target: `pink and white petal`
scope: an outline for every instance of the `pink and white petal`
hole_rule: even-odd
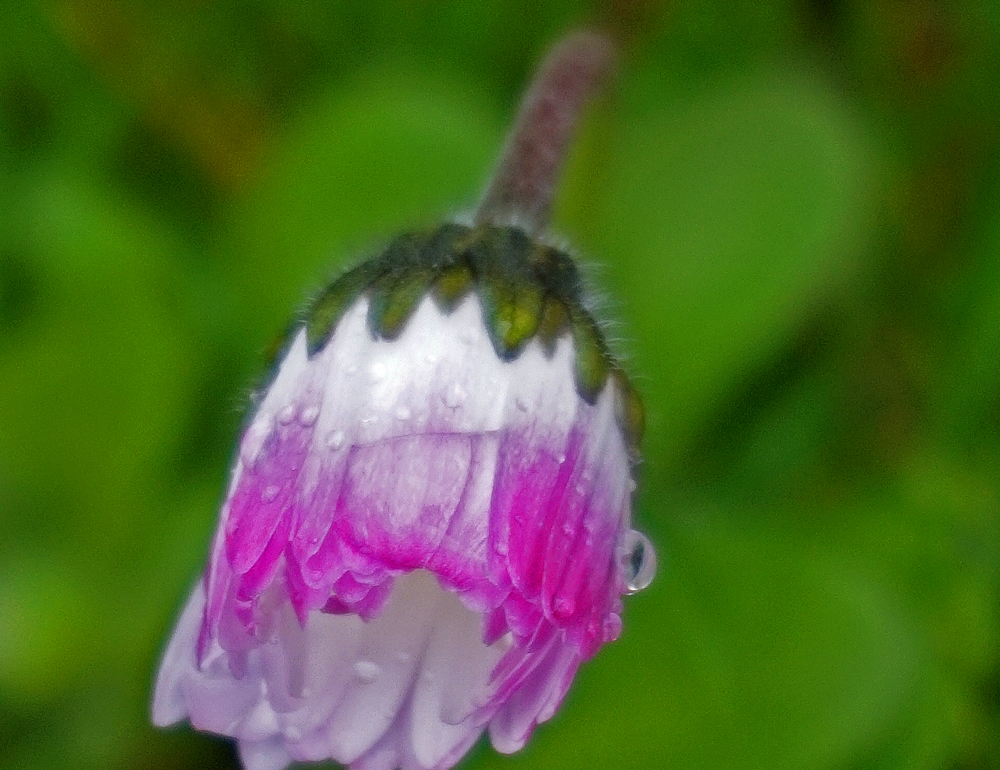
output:
[[[502,705],[489,724],[490,739],[495,749],[502,753],[512,753],[521,749],[536,725],[550,718],[563,698],[579,664],[579,657],[572,648],[559,644],[550,644],[541,659],[521,685]]]

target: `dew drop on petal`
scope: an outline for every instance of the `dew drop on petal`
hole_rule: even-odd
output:
[[[516,406],[520,411],[524,412],[528,412],[528,405],[525,399],[521,396],[517,396],[515,402]]]
[[[372,364],[369,371],[369,377],[372,383],[380,382],[386,378],[387,374],[387,367],[383,362],[377,361]]]
[[[411,411],[409,407],[405,405],[401,405],[395,410],[395,414],[396,418],[402,421],[406,421],[410,419],[412,415]]]
[[[635,530],[629,530],[620,541],[618,550],[620,563],[624,572],[627,593],[633,594],[645,589],[652,581],[655,576],[657,565],[655,551],[649,539],[643,534]]]
[[[267,485],[261,493],[261,498],[262,502],[267,503],[272,502],[277,497],[280,487],[276,485]]]
[[[299,419],[301,424],[306,427],[312,426],[317,421],[319,414],[319,408],[316,406],[311,406],[304,409],[301,413]]]
[[[253,468],[258,460],[261,451],[272,429],[270,419],[263,418],[255,421],[248,430],[241,444],[241,459],[247,468]]]
[[[351,364],[346,367],[345,371],[348,376],[352,376],[356,374],[358,370],[357,365]]]
[[[459,382],[455,381],[446,390],[442,397],[446,406],[450,408],[457,408],[465,401],[467,394]]]
[[[282,424],[286,425],[292,422],[295,416],[295,407],[291,405],[288,405],[281,410],[278,415],[278,421]]]
[[[477,329],[473,326],[467,326],[460,334],[460,338],[462,342],[468,345],[475,344],[479,339],[479,335]]]
[[[345,435],[343,431],[338,429],[331,432],[327,438],[326,445],[332,449],[338,449],[343,446],[345,439]]]
[[[363,660],[358,660],[354,666],[355,675],[361,682],[370,683],[375,681],[381,673],[381,667],[377,664],[371,661]]]

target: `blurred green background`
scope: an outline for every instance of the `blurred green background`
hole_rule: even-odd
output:
[[[248,392],[267,344],[322,279],[395,231],[467,209],[481,188],[531,70],[552,39],[581,22],[601,22],[624,40],[623,66],[615,89],[591,111],[567,170],[556,228],[594,266],[649,413],[637,519],[658,546],[662,571],[652,587],[627,603],[625,635],[583,670],[559,715],[518,756],[502,757],[480,744],[466,768],[1000,768],[1000,152],[1000,5],[993,0],[705,0],[589,2],[359,2],[59,0],[35,4],[7,0],[0,16],[0,768],[233,768],[229,743],[185,729],[157,732],[146,720],[154,665],[180,602],[203,565]]]

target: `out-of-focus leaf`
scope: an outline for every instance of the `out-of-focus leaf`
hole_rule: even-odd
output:
[[[302,113],[275,149],[270,172],[258,188],[236,205],[232,218],[234,250],[233,279],[251,312],[247,312],[247,332],[265,336],[279,331],[292,309],[302,302],[304,288],[317,285],[330,269],[351,262],[352,252],[388,238],[408,226],[471,209],[498,145],[500,133],[497,118],[489,114],[475,85],[457,78],[414,73],[402,78],[397,71],[381,70],[358,76],[349,87],[332,89]]]
[[[664,563],[655,585],[627,606],[625,636],[585,669],[554,725],[541,728],[530,749],[513,760],[488,758],[482,766],[571,768],[583,765],[666,766],[717,768],[800,768],[806,770],[840,767],[878,738],[908,706],[908,698],[917,686],[925,651],[887,586],[871,583],[864,571],[808,536],[758,524],[734,525],[718,514],[700,510],[698,518],[666,526],[660,548]],[[749,509],[737,518],[751,522],[761,517]]]
[[[862,134],[846,109],[816,80],[786,73],[768,73],[720,86],[708,86],[689,103],[657,108],[621,127],[622,137],[606,195],[607,219],[601,239],[613,289],[621,299],[629,331],[635,334],[640,373],[655,374],[644,388],[650,416],[647,433],[650,451],[672,453],[704,415],[710,404],[779,347],[835,285],[857,268],[854,259],[871,194],[866,167],[872,160]]]
[[[189,342],[181,338],[170,305],[179,288],[170,262],[176,248],[164,231],[139,212],[109,198],[105,189],[74,177],[39,179],[27,205],[32,248],[29,256],[39,284],[38,309],[29,326],[0,347],[0,417],[5,439],[18,451],[9,458],[11,476],[19,484],[65,502],[48,513],[58,519],[47,523],[49,530],[59,532],[65,527],[107,556],[123,540],[145,526],[136,514],[147,498],[165,445],[175,441],[186,408],[185,395],[193,364]]]

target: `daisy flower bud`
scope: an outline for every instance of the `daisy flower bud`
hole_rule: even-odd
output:
[[[593,34],[571,36],[550,56],[528,96],[499,168],[470,224],[450,223],[397,237],[377,256],[343,275],[318,295],[296,331],[242,438],[207,569],[183,611],[160,666],[151,715],[158,726],[188,719],[194,727],[235,738],[247,770],[279,770],[292,762],[333,759],[356,770],[428,770],[453,766],[486,729],[500,752],[519,750],[535,726],[553,716],[580,664],[621,633],[621,597],[647,586],[656,568],[649,540],[631,528],[632,473],[642,429],[642,405],[584,304],[578,270],[568,254],[540,240],[565,146],[581,104],[609,66],[607,43]]]

